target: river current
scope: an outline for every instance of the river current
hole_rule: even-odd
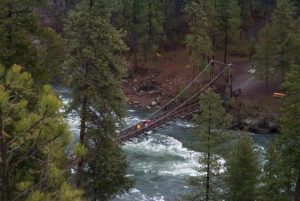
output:
[[[194,138],[191,131],[193,126],[190,122],[183,120],[178,120],[148,133],[140,138],[126,142],[122,147],[127,157],[129,164],[129,171],[127,176],[135,181],[135,186],[129,192],[116,196],[112,201],[173,201],[189,191],[189,187],[187,184],[187,177],[200,174],[194,169],[202,164],[198,163],[197,158],[201,153],[194,151],[191,147]],[[144,119],[151,111],[135,108],[127,108],[127,116],[124,120],[127,126],[131,126]],[[78,141],[79,135],[79,119],[77,114],[71,114],[67,117],[73,136],[73,142]],[[272,136],[268,135],[251,134],[255,142],[256,149],[263,153],[268,142]],[[61,87],[54,87],[59,93],[65,105],[68,105],[70,94],[68,89]]]

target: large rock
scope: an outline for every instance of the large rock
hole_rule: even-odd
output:
[[[151,104],[153,106],[157,105],[157,102],[156,101],[152,101]]]

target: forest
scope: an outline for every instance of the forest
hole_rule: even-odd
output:
[[[75,201],[169,200],[210,201],[214,200],[243,201],[300,201],[300,0],[21,0],[0,0],[0,201]],[[172,197],[160,194],[160,199],[134,198],[121,198],[141,183],[127,173],[137,168],[128,157],[128,144],[116,141],[121,130],[129,126],[125,121],[132,103],[131,96],[141,98],[145,92],[151,99],[148,109],[160,108],[185,87],[188,82],[215,60],[227,65],[253,67],[253,82],[259,79],[260,87],[254,88],[260,95],[243,95],[243,88],[240,97],[233,97],[232,84],[229,96],[225,98],[212,85],[197,97],[197,104],[201,106],[185,121],[192,122],[190,147],[185,148],[197,152],[195,175],[184,175],[184,193],[177,193]],[[250,102],[262,101],[273,116],[263,117],[276,123],[276,131],[268,141],[264,152],[259,154],[248,126],[233,130],[233,125],[244,120],[259,106],[247,107],[246,98]],[[162,86],[169,85],[171,93],[163,95],[154,81],[145,82],[148,78],[162,75],[164,65],[171,66],[165,72],[175,80],[186,73],[189,78],[180,82],[180,88],[167,78],[161,78]],[[132,129],[143,129],[153,122],[145,118],[143,124],[134,122]],[[67,102],[56,89],[61,86],[66,87],[70,96]],[[76,115],[75,129],[79,132],[74,134],[68,116]],[[186,66],[182,66],[175,58],[186,58]],[[244,79],[239,73],[233,72],[235,81]],[[273,92],[280,92],[280,98],[272,97]],[[172,180],[166,180],[172,192]],[[260,118],[260,109],[256,116],[250,121]],[[176,65],[179,70],[170,72]],[[142,87],[141,92],[132,86]],[[140,143],[139,139],[129,143]],[[265,100],[259,96],[270,97]],[[128,92],[129,87],[134,92]]]

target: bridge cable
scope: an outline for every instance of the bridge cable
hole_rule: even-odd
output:
[[[225,64],[227,66],[216,76],[207,84],[203,87],[196,93],[186,101],[171,111],[168,112],[158,119],[161,119],[166,117],[178,109],[183,106],[198,95],[204,91],[207,87],[218,79],[225,71],[225,70],[231,66],[233,65],[231,64]],[[121,139],[128,136],[132,135],[132,133],[130,134],[126,134],[122,136],[117,137],[120,139]],[[138,132],[139,131],[135,131],[134,133]],[[157,121],[158,121],[157,119],[154,123]],[[224,63],[222,64],[224,65]]]
[[[176,110],[183,106],[198,95],[198,94],[202,93],[205,89],[217,79],[221,76],[228,67],[232,66],[232,64],[226,64],[219,62],[215,62],[218,63],[224,65],[226,65],[226,67],[215,77],[207,84],[191,97],[183,103],[181,104],[171,111],[167,112],[167,114],[174,111],[175,110]],[[214,62],[216,61],[212,61]]]
[[[156,114],[164,108],[170,104],[176,99],[190,87],[202,74],[203,76],[203,74],[207,68],[208,68],[210,64],[214,62],[214,60],[211,60],[203,70],[188,84],[190,85],[188,85],[179,93],[172,99],[157,110],[152,113],[146,117],[145,118],[145,119],[149,119],[151,117]]]
[[[207,84],[196,93],[192,96],[186,101],[180,105],[176,107],[176,108],[171,111],[172,112],[178,109],[183,106],[191,100],[201,93],[211,84],[215,81],[223,74],[225,70],[231,66],[233,64],[227,64],[225,68],[215,77]],[[168,115],[168,113],[170,113],[169,111],[167,114],[162,117],[164,117]]]

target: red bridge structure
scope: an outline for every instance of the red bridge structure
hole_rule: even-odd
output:
[[[213,60],[211,60],[205,68],[178,94],[174,98],[157,110],[148,116],[144,122],[140,122],[129,128],[122,130],[118,136],[115,140],[116,142],[121,143],[132,139],[140,136],[150,131],[160,127],[167,123],[175,120],[181,118],[188,116],[194,113],[200,112],[199,96],[210,88],[213,88],[214,91],[221,94],[223,96],[232,96],[232,78],[231,74],[232,70],[232,65]],[[187,94],[191,94],[186,99],[182,101],[178,101],[179,97],[187,96]]]

